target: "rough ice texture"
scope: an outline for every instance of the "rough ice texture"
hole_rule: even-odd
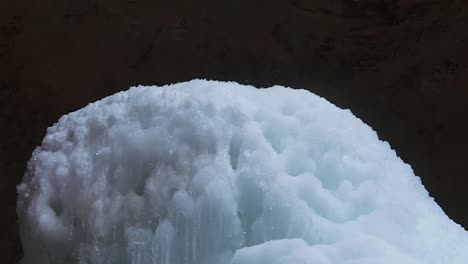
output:
[[[277,86],[265,90],[233,83],[195,80],[189,82],[160,87],[135,87],[104,99],[63,117],[49,129],[42,145],[33,152],[23,183],[19,186],[18,211],[25,264],[68,263],[210,264],[309,263],[320,264],[419,263],[468,264],[468,235],[464,229],[450,220],[428,194],[410,166],[401,161],[387,143],[379,140],[375,132],[347,110],[339,109],[322,98],[304,90],[294,90]]]

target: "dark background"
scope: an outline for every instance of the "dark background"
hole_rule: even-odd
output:
[[[466,186],[467,182],[468,116],[466,112],[468,97],[468,1],[432,0],[291,0],[287,1],[223,0],[196,1],[116,0],[4,0],[0,4],[0,160],[1,246],[2,263],[14,263],[21,254],[16,221],[16,186],[20,181],[33,148],[40,144],[47,128],[62,115],[103,97],[137,84],[164,84],[192,79],[196,77],[223,80],[232,80],[261,87],[277,84],[308,89],[343,108],[347,108],[376,130],[381,138],[388,141],[406,163],[411,164],[431,194],[451,218],[468,228],[468,218]]]

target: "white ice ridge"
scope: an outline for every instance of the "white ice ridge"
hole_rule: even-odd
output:
[[[33,153],[23,182],[18,188],[19,192],[17,209],[24,252],[24,264],[74,263],[183,264],[364,264],[377,263],[468,264],[468,232],[448,218],[430,196],[410,167],[399,158],[386,142],[380,141],[374,131],[349,111],[340,109],[322,98],[304,90],[295,90],[278,86],[260,89],[231,82],[194,80],[162,87],[134,87],[91,104],[80,110],[64,116],[49,129],[41,145]]]

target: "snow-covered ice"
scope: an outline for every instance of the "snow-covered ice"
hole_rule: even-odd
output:
[[[379,263],[468,264],[468,232],[448,218],[430,196],[410,167],[400,159],[387,143],[379,140],[376,133],[348,110],[342,110],[322,98],[304,90],[294,90],[278,86],[262,89],[226,82],[195,80],[162,87],[134,87],[89,105],[82,109],[64,116],[48,130],[41,146],[34,151],[22,184],[18,186],[18,213],[25,264],[65,263],[194,264],[290,264],[299,263],[332,264]]]

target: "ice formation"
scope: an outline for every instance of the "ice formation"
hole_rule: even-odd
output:
[[[352,114],[305,90],[295,90],[277,86],[266,89],[260,89],[235,83],[195,80],[162,87],[134,87],[89,105],[82,109],[64,116],[48,130],[41,146],[34,151],[23,182],[18,188],[19,193],[17,209],[24,252],[23,264],[67,263],[190,264],[282,264],[311,263],[318,264],[419,263],[468,264],[468,234],[463,228],[450,220],[428,194],[410,166],[401,161],[387,143],[379,140],[375,132]]]

